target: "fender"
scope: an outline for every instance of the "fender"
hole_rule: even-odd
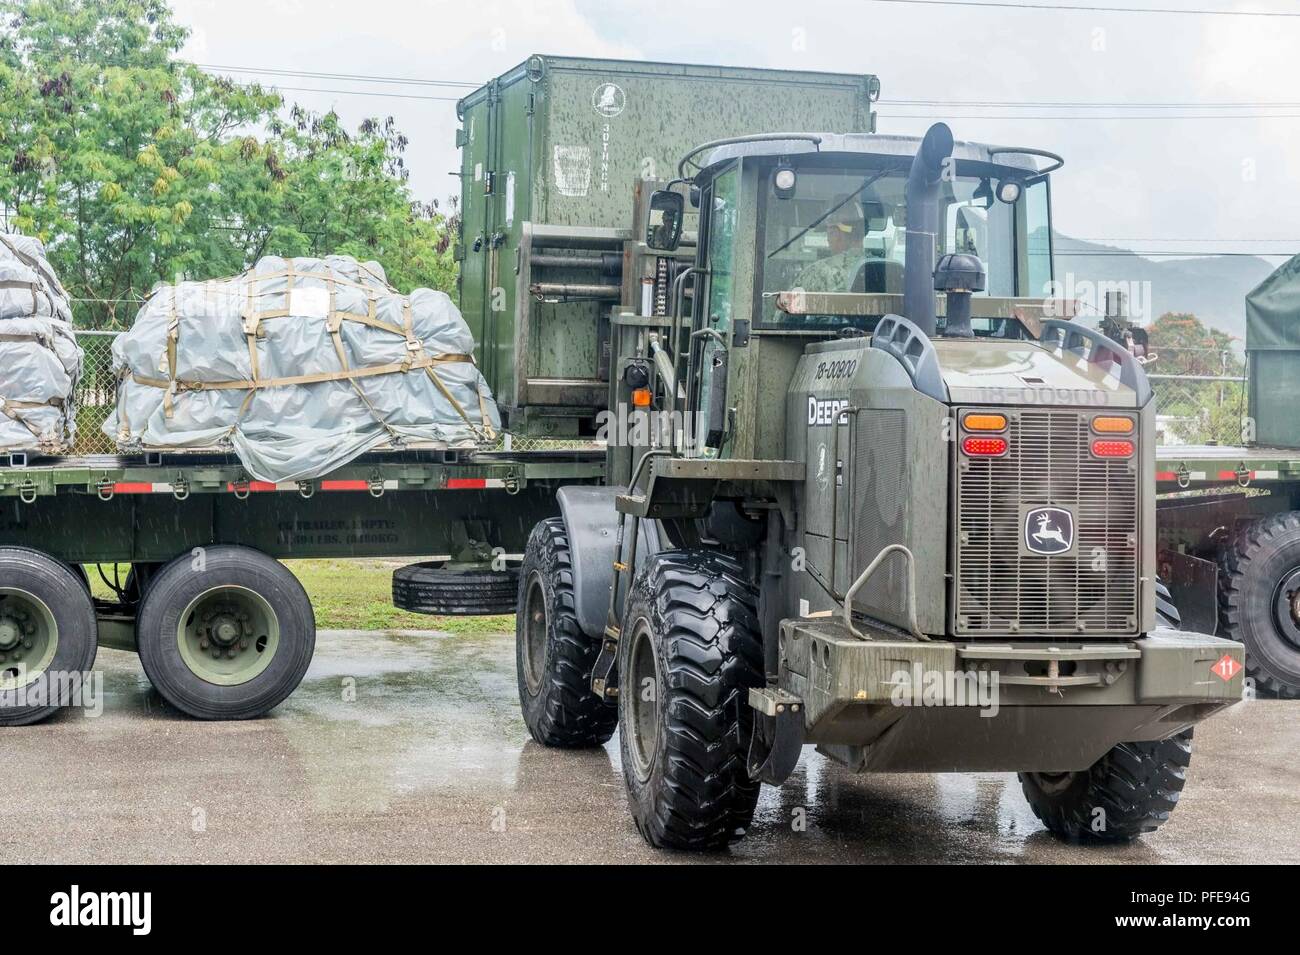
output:
[[[572,565],[576,617],[584,633],[595,641],[603,638],[609,605],[610,591],[614,578],[614,563],[616,556],[618,515],[613,504],[617,495],[626,493],[627,488],[616,486],[579,486],[564,486],[557,491],[557,498],[568,535]],[[637,568],[641,567],[646,557],[663,549],[657,522],[641,518],[637,551]]]

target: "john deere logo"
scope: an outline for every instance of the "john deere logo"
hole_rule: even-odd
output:
[[[604,83],[596,88],[592,96],[592,105],[597,112],[606,117],[613,117],[618,115],[624,110],[626,102],[624,91],[614,83]]]
[[[1044,507],[1028,511],[1025,516],[1024,531],[1024,544],[1029,551],[1036,554],[1051,555],[1064,553],[1072,549],[1074,536],[1073,515],[1069,510],[1057,507]]]

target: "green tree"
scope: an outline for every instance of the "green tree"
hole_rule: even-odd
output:
[[[1227,333],[1207,326],[1194,315],[1185,313],[1165,313],[1147,328],[1151,349],[1158,358],[1147,370],[1160,377],[1154,380],[1160,414],[1167,417],[1172,434],[1180,440],[1189,443],[1239,444],[1243,439],[1241,431],[1245,405],[1245,389],[1241,383],[1229,381],[1203,381],[1189,376],[1225,378],[1243,376],[1244,364],[1234,348],[1234,338]]]
[[[182,276],[205,278],[240,272],[263,254],[322,255],[336,251],[382,262],[394,284],[403,289],[425,284],[447,289],[455,278],[450,243],[455,227],[433,204],[416,203],[410,196],[403,156],[407,143],[390,121],[369,120],[350,134],[333,113],[318,117],[294,107],[285,119],[279,93],[208,74],[177,58],[186,36],[163,0],[0,0],[0,198],[7,228],[40,236],[71,295],[78,323],[89,326],[124,325],[153,284]]]

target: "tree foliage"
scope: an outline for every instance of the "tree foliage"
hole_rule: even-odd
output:
[[[403,156],[408,143],[389,119],[369,119],[350,132],[333,113],[318,115],[287,105],[275,91],[212,75],[178,58],[188,32],[173,21],[165,0],[0,0],[0,199],[6,228],[40,236],[75,303],[78,322],[90,326],[127,325],[143,295],[156,283],[184,276],[199,279],[237,273],[265,254],[318,256],[337,252],[382,262],[392,283],[405,291],[418,285],[446,288],[455,280],[451,244],[455,224],[433,204],[412,201]]]
[[[1151,347],[1158,357],[1147,370],[1161,377],[1154,380],[1160,414],[1166,418],[1168,434],[1183,442],[1197,444],[1238,444],[1250,436],[1242,433],[1245,408],[1245,388],[1240,382],[1198,380],[1189,376],[1238,377],[1244,375],[1244,364],[1234,346],[1234,339],[1228,333],[1207,326],[1194,315],[1185,313],[1165,313],[1147,328]]]

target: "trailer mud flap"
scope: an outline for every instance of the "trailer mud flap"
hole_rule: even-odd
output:
[[[1217,565],[1213,562],[1171,550],[1161,550],[1158,555],[1159,576],[1166,584],[1181,619],[1181,629],[1211,635],[1217,633],[1218,615]]]

